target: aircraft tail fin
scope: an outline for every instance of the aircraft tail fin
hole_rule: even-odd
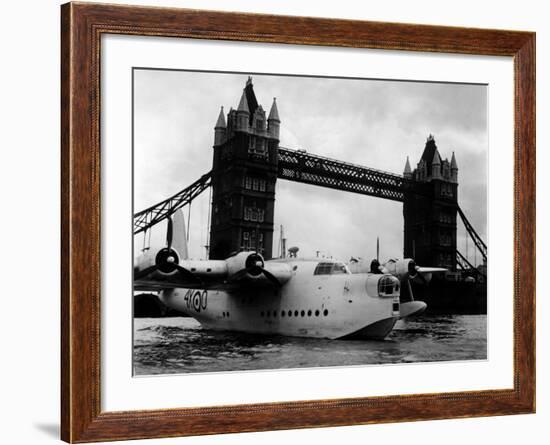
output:
[[[174,213],[172,218],[173,222],[173,237],[172,244],[173,248],[177,251],[180,256],[180,259],[188,259],[189,257],[188,253],[187,236],[185,221],[183,211],[180,209]]]

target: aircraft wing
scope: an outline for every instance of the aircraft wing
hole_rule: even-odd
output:
[[[446,272],[449,270],[445,268],[429,267],[423,267],[421,266],[416,268],[416,270],[421,273],[429,273]]]
[[[134,290],[145,291],[156,291],[172,288],[238,291],[240,289],[246,289],[264,287],[280,288],[292,277],[292,272],[288,264],[276,262],[264,262],[262,256],[254,252],[242,252],[225,260],[179,260],[177,256],[170,257],[171,253],[165,253],[161,250],[154,259],[152,257],[138,261],[134,271]]]
[[[234,290],[259,287],[280,287],[291,278],[292,272],[288,264],[276,262],[266,262],[258,252],[240,252],[224,260],[188,260],[188,250],[185,236],[186,232],[183,214],[180,210],[169,217],[167,223],[166,244],[164,248],[149,250],[135,260],[134,277],[134,289],[141,291],[155,291],[172,288],[177,288],[215,290]]]

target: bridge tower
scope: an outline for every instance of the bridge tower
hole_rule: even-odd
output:
[[[222,106],[214,131],[212,183],[212,205],[209,255],[210,259],[223,259],[240,250],[256,250],[269,260],[272,256],[274,209],[277,171],[280,121],[275,98],[267,119],[264,109],[258,104],[254,91],[251,77],[249,76],[236,110],[231,107],[226,121]]]
[[[441,158],[434,137],[429,134],[422,156],[415,169],[411,170],[408,156],[404,170],[405,186],[403,213],[404,217],[404,256],[415,259],[418,264],[422,265],[443,267],[456,271],[456,241],[458,196],[458,169],[454,151],[450,162]]]

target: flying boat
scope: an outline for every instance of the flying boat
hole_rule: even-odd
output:
[[[401,288],[404,284],[410,286],[409,280],[435,272],[427,268],[419,268],[411,259],[391,260],[383,265],[367,265],[362,261],[343,262],[335,259],[298,257],[296,247],[289,257],[266,260],[257,251],[240,251],[223,260],[189,260],[183,212],[178,211],[168,218],[166,245],[159,249],[149,249],[137,258],[134,269],[134,290],[139,291],[156,291],[163,303],[194,318],[206,329],[251,333],[335,339],[383,339],[389,334],[399,319],[419,314],[426,309],[426,303],[412,299],[400,302]]]

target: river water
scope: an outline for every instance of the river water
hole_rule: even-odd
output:
[[[428,316],[399,321],[390,335],[383,341],[351,341],[270,336],[211,331],[203,329],[197,321],[191,318],[139,318],[134,320],[134,375],[148,375],[292,368],[306,368],[324,366],[341,366],[416,362],[483,360],[487,358],[486,315],[454,315],[449,316]]]

